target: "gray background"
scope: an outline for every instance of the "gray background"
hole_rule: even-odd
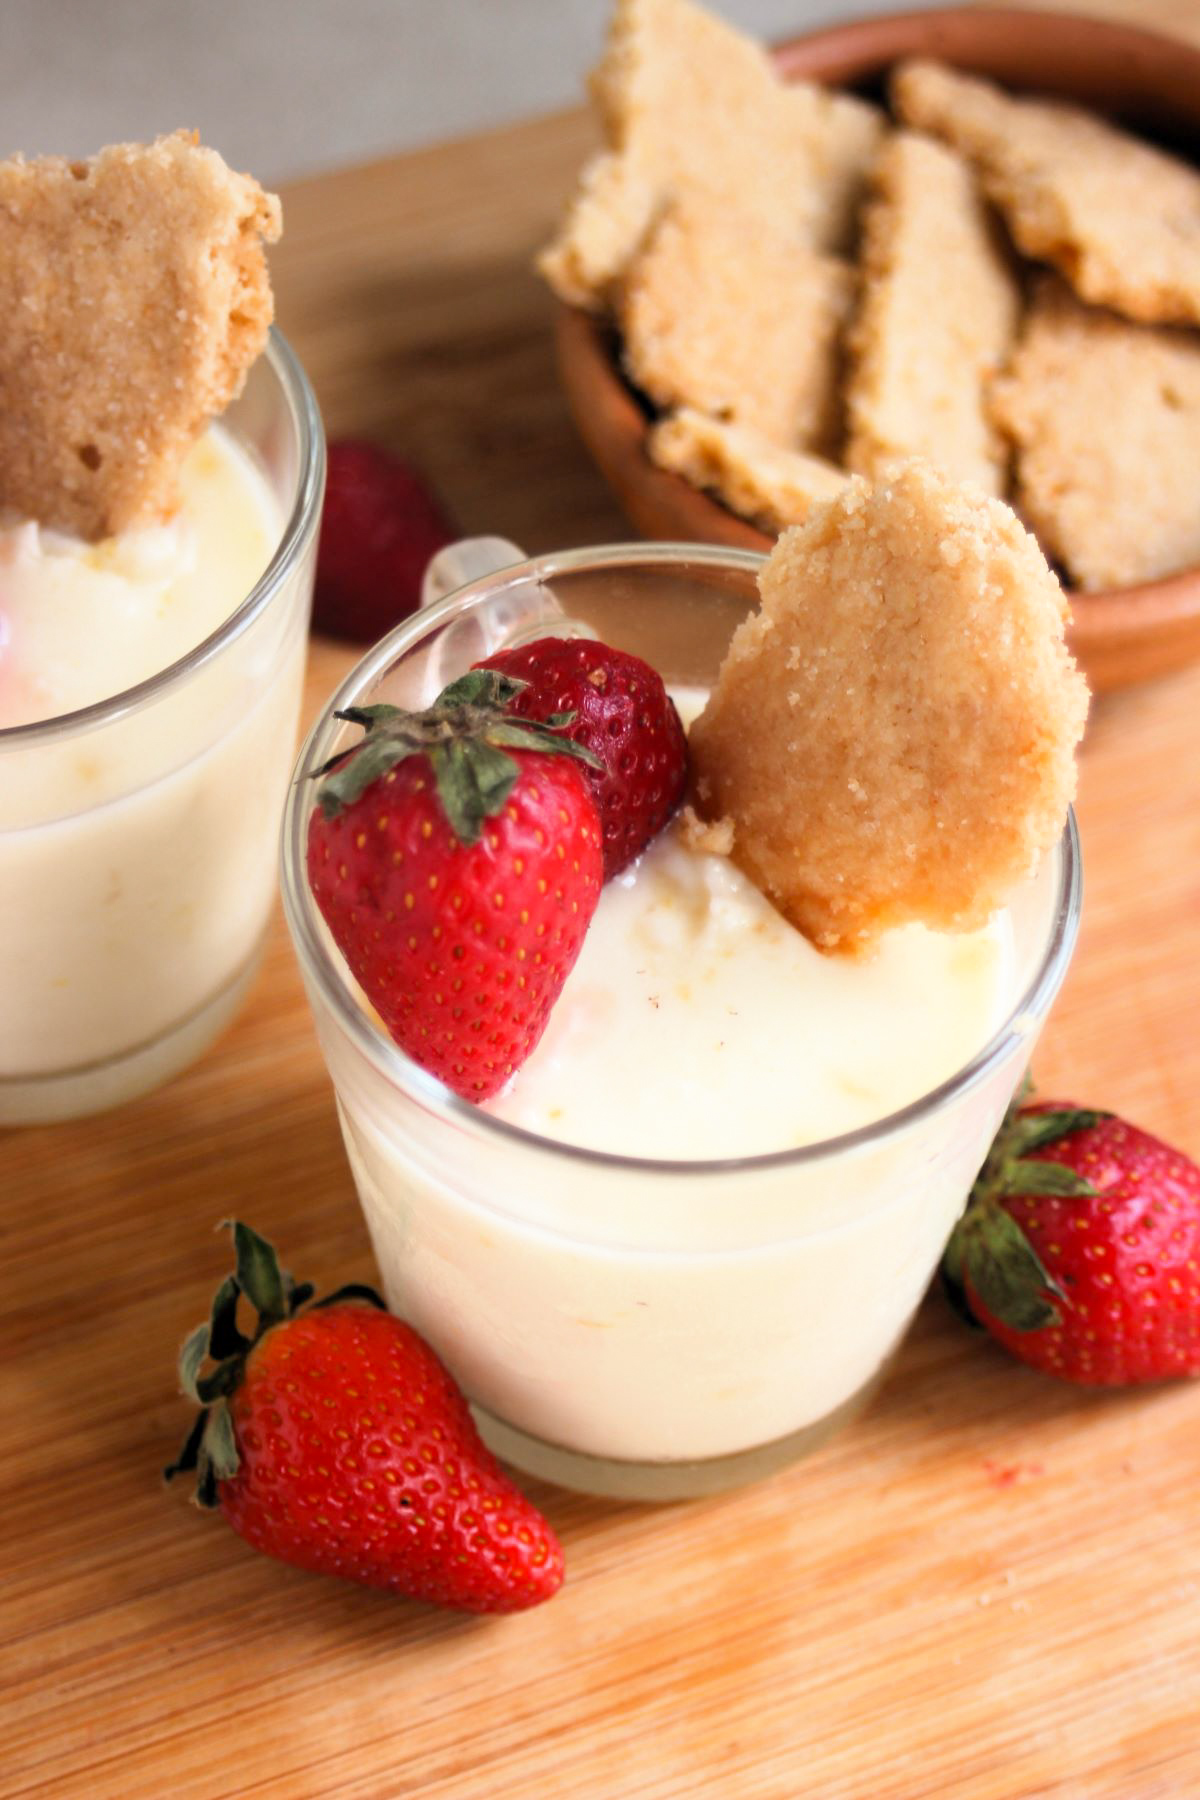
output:
[[[0,0],[0,152],[87,154],[108,141],[146,138],[182,125],[193,126],[233,164],[270,183],[570,105],[580,98],[583,75],[601,47],[609,0]],[[716,0],[723,15],[765,38],[792,35],[814,24],[885,9],[881,0]]]

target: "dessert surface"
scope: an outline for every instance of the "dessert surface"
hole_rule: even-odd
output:
[[[282,527],[278,507],[260,470],[223,428],[212,425],[188,452],[180,476],[180,506],[171,519],[91,544],[28,520],[0,525],[0,729],[50,719],[112,697],[175,663],[220,627],[251,590],[271,559]]]
[[[487,1110],[538,1135],[617,1154],[683,1160],[734,1158],[790,1149],[857,1129],[900,1109],[949,1078],[981,1049],[1013,1001],[1011,929],[1003,913],[976,932],[950,936],[912,925],[889,934],[871,959],[825,957],[781,916],[728,857],[686,848],[678,824],[659,837],[634,867],[605,888],[580,954],[536,1051]]]

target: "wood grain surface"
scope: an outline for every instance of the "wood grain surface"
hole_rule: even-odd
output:
[[[216,1221],[236,1208],[281,1243],[292,1267],[329,1283],[373,1273],[329,1093],[282,925],[275,928],[262,977],[240,1022],[195,1070],[148,1100],[90,1123],[1,1135],[0,1410],[0,1794],[52,1800],[494,1800],[685,1800],[1194,1800],[1200,1786],[1200,1392],[1191,1387],[1105,1397],[1059,1389],[963,1333],[933,1295],[870,1412],[816,1459],[742,1494],[660,1510],[535,1491],[567,1545],[569,1583],[555,1603],[523,1618],[470,1622],[272,1566],[156,1481],[186,1419],[173,1385],[172,1354],[226,1266]],[[397,444],[425,463],[467,530],[501,532],[534,549],[625,536],[625,527],[571,432],[552,372],[547,300],[526,269],[589,136],[574,114],[308,183],[286,194],[287,236],[275,260],[281,321],[311,371],[332,433],[362,432]],[[1085,747],[1080,808],[1088,891],[1080,951],[1037,1058],[1042,1091],[1106,1104],[1200,1153],[1200,669],[1100,703]],[[308,701],[313,711],[349,659],[315,644]]]

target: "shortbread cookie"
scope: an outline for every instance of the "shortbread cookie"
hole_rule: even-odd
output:
[[[875,476],[895,459],[923,455],[955,479],[976,481],[990,493],[1003,494],[1007,484],[1007,445],[991,421],[984,401],[988,384],[1011,350],[1019,315],[1020,293],[996,227],[969,166],[952,151],[918,134],[900,131],[886,140],[873,176],[873,193],[864,215],[861,302],[849,335],[850,358],[846,390],[848,467]]]
[[[591,82],[608,153],[587,167],[559,234],[537,260],[540,271],[559,295],[574,304],[604,307],[612,285],[636,253],[652,214],[681,195],[759,222],[814,249],[844,249],[850,242],[853,211],[882,128],[881,114],[865,102],[806,84],[782,84],[762,46],[691,0],[617,0],[605,55]]]
[[[857,97],[803,81],[785,87],[785,109],[791,111],[791,128],[800,141],[808,171],[797,193],[803,234],[812,248],[838,255],[853,255],[858,239],[859,214],[872,166],[886,133],[886,121],[881,109]]]
[[[767,53],[759,43],[693,0],[615,0],[604,56],[588,82],[610,149],[634,153],[667,184],[681,179],[716,195],[735,196],[748,178],[768,174],[786,212],[795,207],[786,194],[786,171],[763,171],[759,161],[775,130],[781,88]]]
[[[1200,335],[1176,328],[1136,326],[1108,311],[1083,306],[1058,279],[1048,276],[1037,290],[1011,372],[996,385],[993,401],[996,417],[1017,446],[1018,505],[1050,554],[1061,560],[1074,583],[1089,592],[1151,580],[1200,563]]]
[[[594,309],[608,305],[612,287],[646,237],[659,206],[659,189],[630,155],[603,151],[585,165],[559,234],[537,257],[538,270],[558,296],[569,304]]]
[[[761,607],[736,630],[709,703],[689,734],[698,805],[705,818],[733,820],[733,858],[789,920],[824,950],[861,951],[888,928],[916,920],[942,930],[981,926],[1060,835],[1075,785],[1074,754],[1087,714],[1087,688],[1065,646],[1063,593],[1036,542],[1007,506],[970,486],[957,486],[915,461],[872,488],[860,479],[782,536],[760,576]]]
[[[266,337],[273,306],[262,246],[281,233],[279,201],[183,132],[150,145],[114,145],[86,163],[54,158],[0,162],[0,473],[0,505],[91,540],[162,517],[174,509],[178,469],[196,434],[236,396]]]
[[[840,406],[838,395],[839,332],[852,298],[853,272],[839,260],[816,255],[778,233],[705,206],[677,203],[666,212],[622,285],[617,305],[626,368],[632,380],[661,408],[688,407],[752,427],[780,446],[825,449],[837,438]]]
[[[1019,249],[1056,265],[1082,299],[1109,306],[1141,322],[1200,322],[1200,171],[1071,105],[1010,97],[988,82],[959,74],[937,64],[910,61],[893,76],[891,93],[905,123],[943,137],[977,164],[987,192],[1003,212]]]
[[[753,429],[723,422],[692,409],[685,409],[659,422],[649,433],[647,446],[650,457],[660,467],[682,475],[695,486],[713,491],[732,511],[774,533],[804,520],[815,502],[833,497],[850,479],[846,472],[823,458],[779,447]]]

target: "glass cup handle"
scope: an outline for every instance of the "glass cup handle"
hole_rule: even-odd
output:
[[[595,638],[596,634],[585,622],[569,618],[549,586],[532,573],[515,577],[508,589],[493,595],[486,607],[474,607],[440,633],[431,651],[426,681],[430,690],[425,703],[465,669],[500,650],[547,636]],[[461,540],[445,547],[432,558],[423,576],[421,608],[432,606],[464,586],[486,580],[526,561],[523,551],[506,538],[487,536]]]
[[[481,536],[459,540],[444,547],[431,558],[424,572],[420,603],[421,609],[430,606],[461,587],[525,560],[525,552],[509,540],[495,536]]]

